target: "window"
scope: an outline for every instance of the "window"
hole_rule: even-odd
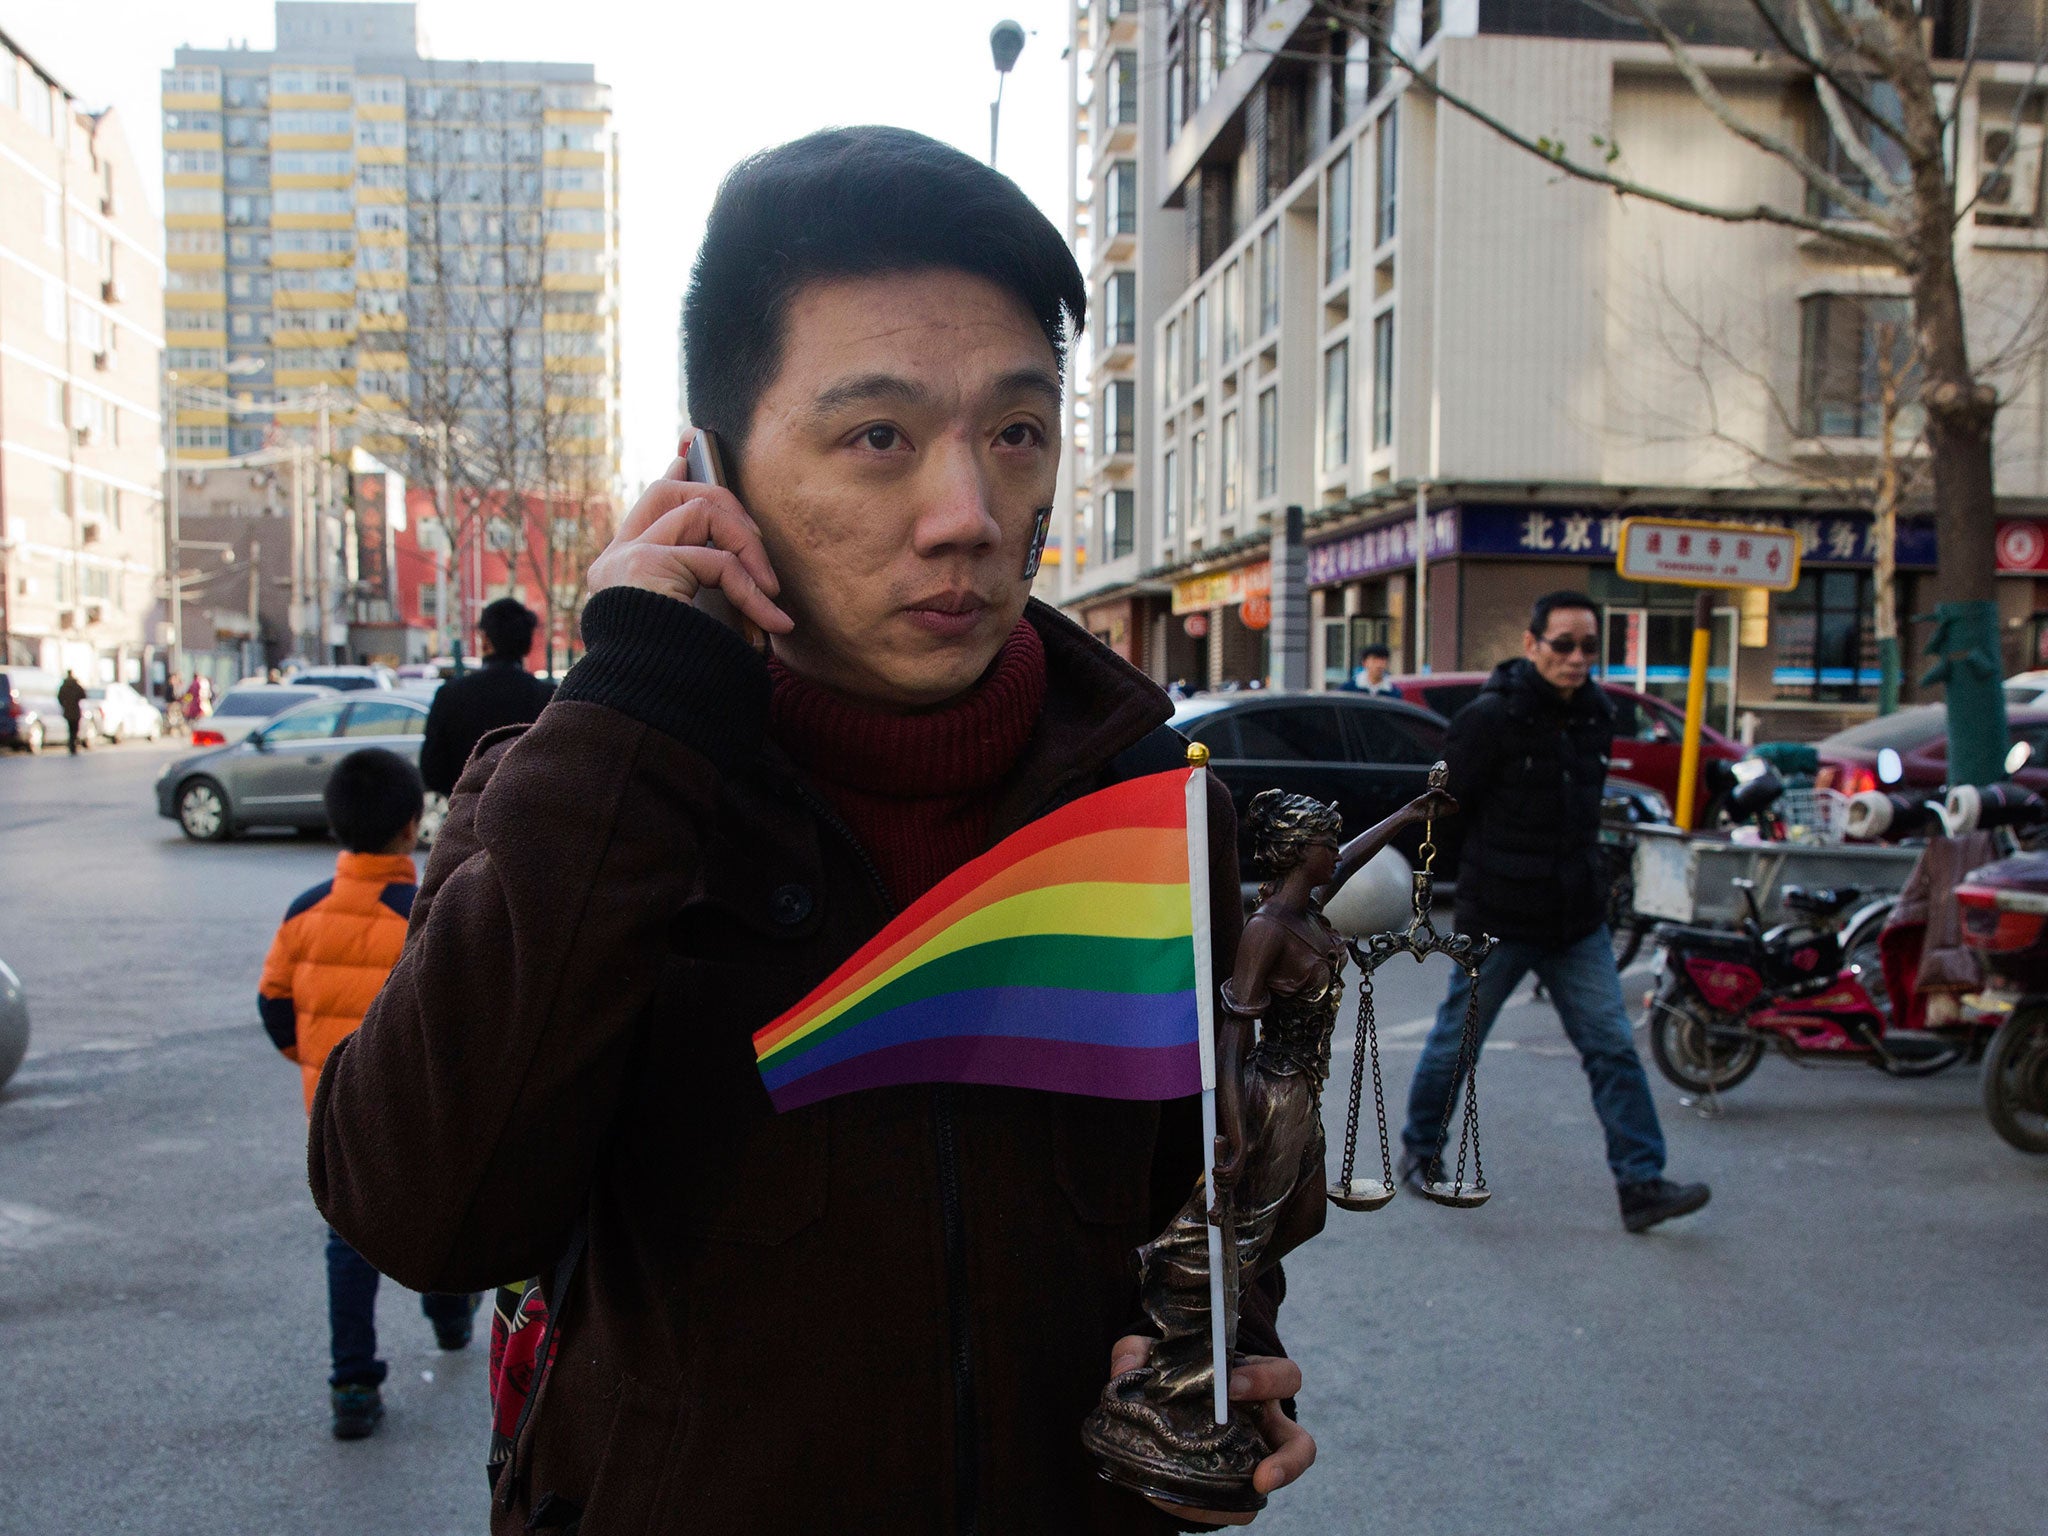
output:
[[[1367,706],[1345,709],[1357,747],[1353,757],[1367,763],[1429,766],[1442,757],[1444,744],[1444,733],[1442,728],[1391,709]]]
[[[220,76],[216,69],[202,67],[165,69],[162,76],[162,89],[165,94],[198,94],[217,93],[220,89]]]
[[[1137,122],[1138,102],[1138,57],[1134,51],[1121,50],[1113,55],[1110,73],[1110,104],[1113,124],[1128,124]]]
[[[1867,200],[1882,204],[1888,199],[1883,189],[1875,186],[1835,134],[1816,98],[1812,105],[1811,134],[1815,157],[1847,190]],[[1909,171],[1902,145],[1892,132],[1845,105],[1844,111],[1861,136],[1862,148],[1875,158],[1891,180],[1898,182],[1908,179]],[[1896,127],[1902,122],[1903,110],[1896,88],[1884,80],[1872,80],[1865,85],[1865,98],[1886,124]],[[1816,187],[1808,188],[1808,211],[1819,218],[1844,219],[1855,217],[1851,210]]]
[[[1134,382],[1127,380],[1116,380],[1109,383],[1103,394],[1102,440],[1100,446],[1103,456],[1133,452],[1136,402]]]
[[[351,137],[353,130],[353,116],[348,112],[282,111],[272,115],[272,132],[276,135]]]
[[[1190,314],[1190,361],[1193,387],[1200,388],[1206,381],[1208,370],[1208,354],[1209,308],[1207,292],[1195,296]]]
[[[174,347],[166,349],[164,354],[166,366],[172,369],[205,371],[222,369],[224,365],[224,352],[217,348],[193,348]]]
[[[1398,174],[1398,141],[1397,104],[1390,104],[1376,126],[1377,190],[1375,209],[1375,245],[1382,245],[1394,238],[1397,231]]]
[[[331,739],[338,735],[344,703],[323,703],[304,706],[280,716],[274,723],[263,728],[262,733],[267,742],[306,741]]]
[[[1177,319],[1168,321],[1164,330],[1162,393],[1163,400],[1170,405],[1178,396],[1183,384],[1183,360],[1181,344],[1181,322]]]
[[[1180,512],[1180,493],[1178,451],[1170,448],[1163,454],[1162,469],[1162,537],[1168,544],[1177,538]]]
[[[1222,357],[1226,366],[1240,352],[1242,344],[1241,329],[1242,312],[1239,263],[1233,262],[1225,270],[1221,285]]]
[[[171,254],[220,254],[224,248],[224,238],[222,232],[216,229],[198,230],[173,230],[168,232],[166,238],[167,252]]]
[[[1349,409],[1350,383],[1348,342],[1340,342],[1323,355],[1323,440],[1322,467],[1326,473],[1342,469],[1349,462]]]
[[[1288,761],[1343,762],[1349,759],[1338,706],[1326,704],[1308,704],[1248,710],[1238,716],[1239,754],[1244,759]]]
[[[176,445],[178,449],[224,449],[226,445],[226,428],[219,425],[192,425],[180,424],[177,430]]]
[[[1425,45],[1435,37],[1441,28],[1442,20],[1442,0],[1420,0],[1420,42]]]
[[[1190,527],[1205,524],[1207,519],[1207,431],[1196,431],[1191,436],[1189,444],[1187,523]]]
[[[1228,523],[1234,520],[1238,512],[1241,492],[1240,445],[1240,419],[1238,411],[1224,413],[1221,421],[1219,439],[1220,456],[1221,520]]]
[[[348,214],[352,207],[352,195],[348,189],[320,189],[316,190],[280,190],[275,195],[275,209],[280,214]],[[267,222],[267,215],[250,220],[236,220],[231,209],[230,222]]]
[[[1135,272],[1120,269],[1111,273],[1105,288],[1105,345],[1110,348],[1132,346],[1136,340]]]
[[[214,149],[194,150],[168,150],[163,157],[166,175],[193,174],[219,174],[222,168],[220,151]]]
[[[1135,495],[1130,489],[1118,489],[1105,493],[1101,502],[1105,559],[1114,560],[1132,555],[1135,545]]]
[[[228,107],[254,107],[266,105],[269,98],[269,79],[267,75],[230,75],[225,82],[225,99]]]
[[[46,276],[42,279],[42,312],[43,326],[47,337],[62,342],[65,338],[65,287],[59,280]]]
[[[273,156],[273,167],[277,175],[337,176],[346,178],[352,174],[354,162],[351,153],[336,151],[308,152],[280,151]]]
[[[354,237],[350,232],[343,230],[283,230],[275,234],[275,249],[280,252],[335,254],[346,254],[354,249]]]
[[[360,147],[394,148],[402,147],[406,139],[403,122],[362,119],[355,124],[355,142]]]
[[[358,702],[351,705],[341,734],[345,737],[387,737],[419,735],[423,733],[425,714],[407,705],[390,701]]]
[[[1278,327],[1280,315],[1280,231],[1276,222],[1262,232],[1259,242],[1259,335],[1263,337]]]
[[[1278,458],[1278,429],[1277,390],[1269,387],[1259,395],[1257,405],[1257,456],[1256,495],[1262,500],[1277,494]]]
[[[223,194],[220,188],[169,188],[164,191],[166,215],[210,215],[217,218],[221,215],[223,207]]]
[[[1918,400],[1920,385],[1910,301],[1904,297],[1822,294],[1801,301],[1801,431],[1808,436],[1874,438],[1881,435],[1887,391],[1894,396],[1894,430],[1901,443],[1918,437],[1923,422]]]
[[[1871,617],[1874,605],[1871,574],[1859,570],[1818,570],[1803,573],[1796,588],[1773,598],[1772,635],[1775,651],[1773,681],[1778,698],[1850,701],[1861,699],[1880,679]]]
[[[163,113],[163,128],[165,132],[219,133],[222,127],[220,114],[212,112],[173,112]]]
[[[46,376],[46,416],[48,425],[61,429],[68,425],[65,398],[65,386],[61,379]]]
[[[1118,160],[1111,166],[1106,188],[1108,203],[1107,231],[1112,235],[1135,234],[1137,225],[1137,166],[1134,160]]]
[[[1329,169],[1326,224],[1325,282],[1333,282],[1347,273],[1351,265],[1352,179],[1351,155],[1348,149],[1333,160]]]
[[[269,139],[269,119],[263,116],[230,116],[226,122],[226,142],[232,148],[260,148],[268,145]]]
[[[1390,308],[1374,319],[1374,386],[1372,443],[1375,449],[1391,446],[1394,415],[1393,400],[1395,368],[1394,333],[1394,312]]]

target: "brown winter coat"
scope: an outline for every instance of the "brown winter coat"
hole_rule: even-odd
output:
[[[1097,1481],[1082,1458],[1077,1430],[1105,1380],[1110,1342],[1137,1327],[1134,1249],[1158,1231],[1190,1190],[1201,1155],[1194,1103],[1129,1103],[980,1087],[912,1087],[857,1094],[776,1116],[752,1066],[750,1034],[805,994],[888,919],[871,863],[763,735],[769,684],[760,658],[693,608],[646,592],[612,589],[592,600],[584,625],[590,651],[534,726],[486,740],[461,780],[426,873],[403,956],[362,1028],[331,1057],[313,1111],[309,1170],[317,1202],[338,1231],[381,1270],[420,1290],[466,1291],[549,1270],[581,1220],[589,1247],[561,1304],[562,1350],[494,1506],[495,1532],[580,1526],[581,1536],[1143,1532],[1171,1527],[1148,1506]],[[1044,715],[998,800],[990,842],[1131,767],[1111,762],[1156,730],[1170,709],[1159,689],[1052,610],[1032,604],[1049,667]],[[1241,916],[1229,799],[1218,792],[1211,815],[1218,975],[1228,975]],[[1247,1302],[1240,1347],[1277,1354],[1278,1275]]]

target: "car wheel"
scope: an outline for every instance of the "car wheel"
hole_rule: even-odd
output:
[[[226,840],[231,834],[232,828],[224,793],[214,780],[196,777],[180,788],[177,801],[178,821],[185,835],[195,840],[206,841]]]
[[[146,741],[153,743],[159,740],[163,733],[163,725],[160,717],[152,719],[147,731]]]
[[[42,722],[38,721],[31,724],[23,740],[24,750],[31,755],[37,755],[42,751],[45,741],[45,731]]]

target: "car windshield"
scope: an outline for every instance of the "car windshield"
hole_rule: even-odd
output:
[[[2004,691],[2007,703],[2020,706],[2028,706],[2040,701],[2048,689],[2038,684],[2008,684]]]
[[[378,681],[375,677],[349,674],[315,674],[302,676],[300,681],[324,686],[343,691],[371,689],[377,687]]]
[[[1945,706],[1931,705],[1917,707],[1874,718],[1839,732],[1821,742],[1818,749],[1824,757],[1831,748],[1874,752],[1887,746],[1903,752],[1914,751],[1946,736],[1947,722]]]
[[[232,691],[224,696],[213,712],[217,716],[270,717],[289,707],[317,696],[310,690],[281,690],[258,692],[242,690]]]

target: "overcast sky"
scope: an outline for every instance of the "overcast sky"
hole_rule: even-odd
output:
[[[824,126],[880,121],[915,128],[984,157],[995,77],[987,45],[989,27],[1009,15],[1031,34],[1003,96],[1001,165],[1064,230],[1067,0],[784,0],[767,4],[650,4],[616,0],[423,0],[418,9],[427,52],[437,57],[588,62],[610,87],[622,161],[622,308],[625,475],[629,491],[662,470],[672,456],[676,403],[676,325],[682,288],[718,178],[743,155]],[[124,120],[131,148],[148,167],[160,166],[159,74],[177,47],[274,46],[270,0],[0,0],[0,25],[89,106],[113,105]],[[147,175],[160,210],[160,168]]]

